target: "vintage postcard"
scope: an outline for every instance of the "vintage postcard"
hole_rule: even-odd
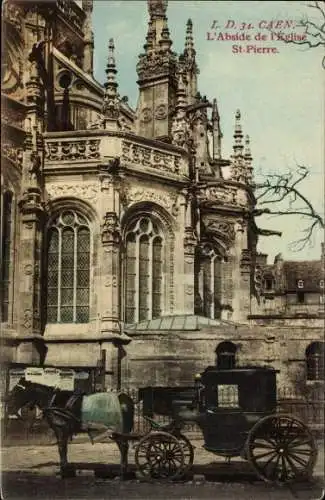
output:
[[[324,485],[324,89],[325,2],[182,0],[6,0],[2,2],[1,145],[1,485],[4,498],[220,499],[321,498]]]

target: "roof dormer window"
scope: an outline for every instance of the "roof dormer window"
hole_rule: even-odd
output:
[[[298,288],[300,289],[304,288],[304,281],[302,280],[298,280],[297,285]]]

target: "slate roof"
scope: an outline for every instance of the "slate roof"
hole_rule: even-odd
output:
[[[325,276],[324,268],[321,260],[315,260],[313,261],[283,261],[282,265],[279,270],[281,269],[284,283],[285,290],[290,291],[295,291],[299,290],[304,291],[319,291],[323,289],[320,285],[321,280],[324,280]],[[262,266],[263,276],[266,279],[271,277],[275,278],[277,273],[276,270],[276,265],[268,265]],[[303,286],[297,286],[301,279],[303,283]],[[276,289],[278,284],[277,283],[275,287]]]
[[[320,260],[314,261],[284,261],[283,266],[283,270],[286,281],[286,288],[289,290],[294,290],[298,289],[305,290],[311,290],[320,289],[320,280],[324,278],[324,269],[322,268],[322,264]],[[303,287],[298,287],[298,283],[299,279],[303,281]]]
[[[140,331],[149,330],[161,330],[171,331],[173,330],[190,331],[197,330],[211,326],[228,326],[235,325],[231,322],[217,320],[206,317],[195,315],[176,315],[174,316],[166,316],[154,319],[144,321],[134,324],[125,325],[125,330],[127,331],[142,330]]]

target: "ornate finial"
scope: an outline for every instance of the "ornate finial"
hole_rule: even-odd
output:
[[[220,124],[220,119],[217,102],[216,97],[214,100],[213,98],[211,119],[212,125],[213,147],[213,159],[220,159],[221,157],[221,141],[223,136],[222,135]]]
[[[178,86],[176,96],[177,100],[176,105],[176,109],[185,108],[187,104],[186,99],[186,91],[183,78],[185,77],[181,71],[178,76]]]
[[[167,18],[164,18],[163,23],[163,27],[161,31],[161,38],[159,42],[161,48],[167,49],[169,50],[172,44],[172,42],[170,38],[170,34],[167,22]]]
[[[245,145],[244,156],[246,168],[246,180],[249,184],[252,182],[253,178],[252,157],[250,147],[250,139],[248,135],[246,135],[245,138]]]
[[[234,143],[233,147],[235,155],[236,156],[241,156],[243,152],[243,147],[244,147],[242,142],[243,138],[241,123],[241,114],[239,109],[237,109],[235,117],[235,124],[234,139]]]
[[[148,30],[146,38],[146,42],[144,46],[144,48],[146,52],[152,50],[154,46],[155,38],[155,32],[152,21],[149,21],[148,26]]]
[[[166,16],[167,7],[168,3],[168,0],[148,0],[148,10],[150,18],[151,19],[165,18]]]
[[[116,76],[117,72],[114,51],[114,40],[110,38],[108,48],[108,60],[106,69],[107,79],[104,85],[105,89],[103,111],[106,117],[115,118],[119,115],[119,104],[118,100],[117,89],[118,85],[116,81]]]
[[[212,108],[212,121],[219,121],[220,119],[219,111],[218,110],[217,99],[215,98],[213,99]]]
[[[245,150],[244,155],[247,159],[251,158],[250,141],[249,135],[246,135],[245,138]]]
[[[186,27],[186,34],[185,47],[184,54],[187,58],[192,59],[195,57],[196,52],[194,48],[193,28],[193,24],[191,19],[188,19]]]

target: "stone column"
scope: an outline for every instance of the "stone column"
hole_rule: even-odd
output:
[[[194,285],[195,281],[194,277],[195,271],[194,267],[195,259],[195,255],[197,244],[197,235],[194,227],[193,214],[193,197],[192,193],[188,193],[187,198],[187,202],[185,212],[184,246],[184,280],[183,284],[184,294],[184,314],[194,314],[195,306],[195,289]]]
[[[104,219],[104,223],[102,227],[103,263],[103,283],[104,287],[102,301],[102,333],[107,332],[120,332],[119,317],[120,273],[120,230],[118,218],[115,212],[107,211]]]
[[[129,338],[123,334],[120,318],[120,299],[121,287],[120,264],[121,237],[119,220],[120,216],[120,198],[119,194],[120,170],[119,160],[115,159],[108,164],[101,167],[100,177],[101,181],[103,222],[101,231],[102,245],[102,260],[101,264],[102,274],[102,279],[100,303],[101,317],[101,348],[106,350],[106,376],[107,386],[116,387],[121,384],[119,373],[120,373],[119,346],[129,342]]]
[[[42,328],[41,313],[42,308],[41,297],[41,269],[43,220],[44,213],[41,201],[41,193],[39,188],[29,186],[24,192],[19,204],[21,215],[20,242],[18,249],[19,257],[19,272],[20,276],[19,295],[19,331],[22,335],[24,340],[18,348],[16,361],[22,363],[28,363],[39,362],[38,354],[32,342],[32,339],[39,339],[35,342],[43,344],[40,337]]]
[[[248,322],[247,317],[250,313],[250,304],[251,282],[251,272],[252,262],[251,253],[248,249],[244,249],[241,254],[240,267],[240,285],[239,289],[240,291],[239,302],[239,306],[240,318],[242,322]]]
[[[42,138],[44,114],[44,97],[40,80],[38,66],[36,60],[32,59],[30,64],[28,79],[26,83],[28,109],[25,124],[26,137],[24,145],[22,183],[21,197],[18,204],[21,213],[20,224],[20,242],[18,248],[19,274],[20,278],[19,285],[18,308],[19,332],[23,339],[17,349],[16,362],[25,363],[40,363],[45,353],[43,341],[41,336],[42,328],[41,312],[42,308],[41,279],[42,251],[43,219],[44,213],[42,195],[43,138]]]

